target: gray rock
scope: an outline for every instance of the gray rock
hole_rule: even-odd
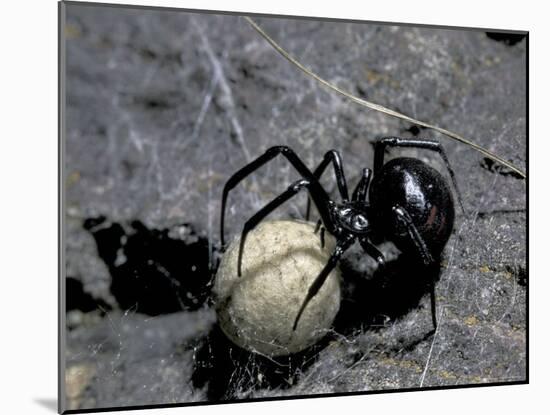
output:
[[[215,313],[209,309],[195,312],[175,313],[159,317],[153,317],[130,312],[123,313],[112,312],[98,324],[77,328],[68,333],[68,346],[66,356],[68,368],[84,366],[93,374],[85,391],[80,393],[81,408],[108,407],[159,404],[200,401],[205,399],[205,392],[193,388],[190,381],[193,364],[193,350],[188,347],[190,340],[204,336],[215,320]]]
[[[199,311],[187,311],[153,318],[120,308],[110,290],[110,273],[99,255],[97,241],[82,227],[85,219],[101,217],[127,228],[136,219],[152,230],[165,230],[176,239],[186,240],[179,225],[190,223],[200,236],[208,239],[212,264],[216,259],[221,191],[228,176],[272,145],[290,145],[312,168],[330,148],[338,149],[343,155],[348,181],[353,187],[363,167],[372,167],[373,140],[388,135],[410,137],[418,131],[409,124],[355,105],[328,91],[284,60],[240,17],[89,6],[67,4],[67,96],[66,121],[67,275],[83,282],[84,291],[113,307],[100,321],[89,320],[68,332],[68,365],[89,364],[96,374],[78,400],[83,408],[257,397],[520,381],[526,380],[526,182],[483,160],[482,155],[433,131],[419,130],[419,136],[441,140],[455,170],[466,213],[458,214],[455,230],[447,246],[437,289],[440,328],[432,336],[428,297],[421,295],[391,309],[387,320],[374,309],[374,326],[358,315],[352,324],[338,326],[323,346],[313,350],[307,365],[299,365],[287,383],[272,381],[264,363],[255,364],[254,379],[243,380],[249,371],[236,366],[259,360],[237,360],[227,376],[224,393],[212,394],[212,381],[196,386],[192,379],[198,370],[192,344],[209,345],[204,336],[213,326],[213,312],[207,302]],[[490,39],[483,32],[291,19],[257,18],[262,27],[295,57],[326,79],[361,97],[462,134],[526,170],[526,40],[512,46]],[[286,161],[278,158],[230,193],[227,232],[232,236],[239,232],[245,220],[298,177]],[[373,262],[351,252],[347,259],[350,268],[371,282]],[[300,218],[305,208],[305,195],[284,205],[272,218]],[[434,154],[412,150],[390,152],[416,156],[441,169],[441,162]],[[351,284],[344,300],[362,306]],[[334,181],[329,175],[323,181],[334,194]],[[402,297],[387,297],[389,303]]]

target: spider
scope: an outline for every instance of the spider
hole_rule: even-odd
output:
[[[318,292],[346,250],[357,240],[365,253],[377,261],[380,268],[385,266],[385,256],[378,250],[373,241],[391,240],[401,252],[411,253],[421,266],[430,267],[439,266],[440,256],[452,232],[455,214],[453,198],[448,184],[439,172],[418,159],[406,157],[395,158],[384,164],[385,147],[410,147],[436,151],[442,158],[448,171],[460,205],[463,209],[454,173],[442,147],[437,141],[386,137],[375,142],[374,169],[364,168],[350,200],[340,152],[334,150],[328,151],[316,169],[311,172],[291,148],[284,146],[274,146],[231,176],[224,187],[221,208],[221,244],[224,249],[224,226],[226,202],[229,192],[243,179],[280,154],[286,158],[302,177],[293,183],[282,193],[262,208],[244,224],[239,247],[237,271],[240,278],[243,252],[247,235],[253,229],[271,212],[305,188],[309,193],[306,219],[309,219],[310,199],[315,204],[320,217],[314,232],[319,230],[321,223],[321,242],[324,246],[324,228],[336,238],[336,246],[327,263],[311,285],[295,319],[293,326],[295,330],[302,314],[310,301]],[[333,201],[318,181],[331,163],[341,200]],[[433,328],[437,329],[435,289],[435,279],[431,277],[429,285]]]

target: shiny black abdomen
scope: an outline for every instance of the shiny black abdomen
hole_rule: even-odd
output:
[[[369,198],[373,220],[372,226],[376,228],[378,233],[384,235],[386,239],[392,241],[401,251],[406,252],[410,250],[417,251],[405,227],[397,219],[392,207],[399,205],[406,210],[411,217],[414,224],[434,257],[438,257],[443,249],[452,231],[455,213],[452,195],[448,185],[440,173],[420,160],[411,158],[396,158],[386,163],[374,177],[369,192]]]

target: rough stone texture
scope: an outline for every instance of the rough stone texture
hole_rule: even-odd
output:
[[[340,305],[340,274],[338,268],[333,270],[320,290],[307,306],[301,316],[295,331],[291,328],[311,285],[328,261],[335,246],[334,240],[329,234],[325,238],[325,245],[322,249],[319,234],[314,233],[315,225],[310,223],[278,220],[264,222],[248,234],[243,253],[241,277],[237,273],[237,266],[240,238],[234,240],[225,253],[218,269],[213,289],[220,327],[226,335],[239,346],[252,351],[270,356],[279,356],[300,352],[316,343],[329,332]]]
[[[205,399],[204,391],[192,387],[190,381],[193,364],[193,349],[187,346],[194,339],[205,335],[215,320],[215,313],[209,309],[190,313],[175,313],[157,317],[150,317],[130,312],[111,312],[101,322],[91,325],[84,325],[68,333],[68,345],[66,354],[68,375],[72,374],[76,368],[85,368],[91,375],[86,378],[87,384],[78,391],[77,398],[81,408],[111,407],[200,401]],[[72,400],[69,404],[75,403],[75,398],[71,395]]]
[[[96,318],[80,320],[68,333],[68,364],[93,366],[93,377],[79,399],[82,408],[326,393],[525,381],[526,375],[526,182],[487,161],[472,149],[440,135],[363,108],[330,93],[287,63],[239,17],[69,5],[67,9],[66,171],[67,229],[66,248],[67,276],[82,282],[84,292],[105,305]],[[354,250],[343,260],[343,303],[332,334],[326,341],[301,355],[274,364],[228,345],[217,335],[212,305],[208,300],[173,314],[152,317],[119,304],[110,287],[119,265],[131,259],[125,244],[135,231],[135,220],[156,236],[145,241],[188,241],[183,224],[191,225],[199,238],[206,238],[212,271],[216,268],[221,190],[229,175],[272,145],[290,145],[312,168],[328,149],[337,148],[343,155],[348,181],[353,187],[363,167],[372,167],[373,140],[384,135],[432,138],[442,141],[454,169],[465,206],[465,213],[458,212],[455,229],[446,247],[437,288],[439,328],[433,335],[426,291],[416,283],[414,272],[398,272],[407,269],[406,261],[389,243],[382,246],[390,261],[388,274],[375,273],[373,261]],[[483,32],[281,19],[257,18],[258,22],[299,60],[330,81],[359,96],[460,133],[526,169],[526,40],[511,45],[491,39]],[[237,235],[245,220],[298,177],[286,161],[277,159],[238,186],[229,197],[227,234]],[[183,293],[193,274],[172,275],[163,264],[139,259]],[[100,239],[84,222],[104,216],[104,227],[119,226],[126,231],[113,240]],[[302,218],[306,198],[302,195],[286,203],[271,217]],[[389,152],[388,156],[413,155],[441,169],[438,156],[419,150]],[[335,185],[330,173],[322,181],[334,195]]]

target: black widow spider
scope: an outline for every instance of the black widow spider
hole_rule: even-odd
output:
[[[390,240],[403,252],[413,253],[423,267],[439,267],[440,255],[452,231],[455,213],[452,195],[446,182],[439,172],[418,159],[405,157],[395,158],[384,164],[385,147],[413,147],[435,151],[440,154],[447,168],[461,206],[460,196],[453,171],[441,145],[435,141],[389,137],[378,140],[375,145],[374,170],[365,168],[350,200],[340,154],[335,150],[328,151],[321,162],[313,172],[303,163],[293,150],[285,146],[270,147],[266,152],[231,176],[224,187],[221,208],[221,244],[224,249],[224,230],[225,210],[228,193],[243,179],[279,154],[287,158],[302,177],[260,210],[245,223],[241,236],[238,258],[238,276],[241,276],[242,255],[247,235],[261,221],[274,210],[306,187],[321,217],[314,232],[319,230],[321,223],[325,226],[321,231],[321,243],[324,244],[324,228],[337,239],[336,247],[329,260],[310,287],[293,324],[295,330],[303,311],[309,302],[317,293],[346,250],[357,240],[367,255],[375,259],[381,267],[385,267],[385,257],[374,245],[372,241]],[[318,181],[330,163],[332,163],[339,192],[342,200],[338,202],[333,201]],[[437,327],[435,291],[435,279],[430,278],[431,311],[434,331]],[[309,201],[305,219],[309,218]]]

